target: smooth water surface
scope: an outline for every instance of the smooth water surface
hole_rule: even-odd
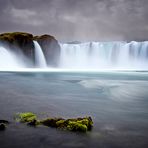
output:
[[[10,124],[4,132],[0,132],[0,147],[3,148],[33,148],[37,147],[42,148],[58,148],[89,148],[87,147],[96,148],[148,148],[148,72],[111,72],[81,73],[66,73],[62,72],[56,73],[52,72],[40,73],[34,73],[16,72],[12,73],[4,72],[0,72],[0,119],[5,119],[10,121]],[[15,122],[13,118],[14,114],[20,112],[26,112],[30,111],[36,113],[39,118],[50,117],[61,117],[68,118],[86,116],[92,116],[94,123],[94,127],[92,131],[87,133],[75,133],[67,131],[63,131],[52,128],[41,127],[34,128]]]

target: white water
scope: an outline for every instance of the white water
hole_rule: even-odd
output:
[[[25,68],[25,64],[23,64],[23,62],[17,57],[19,56],[17,56],[13,53],[11,52],[7,49],[1,46],[0,47],[0,70],[6,70],[10,69],[14,70],[18,68]]]
[[[44,68],[48,67],[47,66],[45,57],[41,48],[37,41],[32,41],[34,42],[35,50],[35,60],[37,67]]]
[[[9,50],[1,46],[0,47],[0,70],[15,71],[33,71],[36,69],[36,71],[53,71],[57,72],[66,71],[64,72],[71,71],[73,72],[78,71],[89,71],[96,72],[94,71],[122,70],[148,70],[148,43],[147,41],[143,42],[135,42],[133,41],[129,43],[123,42],[90,42],[78,44],[60,44],[61,48],[61,55],[58,68],[53,68],[47,67],[46,61],[42,50],[38,42],[34,41],[35,49],[35,59],[36,65],[38,68],[25,68],[28,67],[33,67],[30,65],[25,64],[30,60],[28,59],[24,59],[22,55],[13,53],[13,49]]]
[[[61,48],[60,68],[82,69],[139,69],[148,70],[148,42],[137,42],[133,41],[129,43],[123,42],[90,42],[78,44],[60,44]]]

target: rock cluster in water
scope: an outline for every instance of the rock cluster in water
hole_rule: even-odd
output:
[[[58,61],[60,54],[60,45],[59,45],[57,40],[52,36],[48,35],[34,36],[33,35],[29,33],[19,32],[14,32],[10,33],[6,33],[0,34],[0,44],[16,53],[20,53],[20,51],[24,55],[31,60],[33,65],[35,64],[35,53],[33,40],[39,41],[38,42],[42,48],[44,54],[48,65],[52,66],[56,66],[58,65]]]
[[[21,113],[16,115],[16,120],[23,123],[27,123],[27,125],[33,126],[42,125],[50,127],[58,128],[58,129],[74,131],[86,132],[91,130],[93,125],[93,122],[91,117],[77,118],[68,119],[60,118],[47,118],[42,120],[38,120],[36,115],[34,113],[28,112],[24,112],[26,113]]]

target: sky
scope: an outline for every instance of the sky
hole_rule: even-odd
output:
[[[31,33],[35,35],[48,34],[55,36],[55,38],[61,41],[100,41],[131,40],[148,40],[148,0],[0,0],[0,33],[7,32],[22,31]]]

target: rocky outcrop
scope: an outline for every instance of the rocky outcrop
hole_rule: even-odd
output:
[[[60,47],[57,40],[52,36],[48,35],[44,35],[40,36],[36,36],[35,35],[34,40],[38,41],[38,42],[40,45],[42,49],[46,59],[48,65],[53,66],[58,66],[58,61],[60,57]]]
[[[34,61],[34,50],[33,35],[28,33],[18,32],[14,32],[12,33],[8,33],[0,34],[0,41],[2,44],[15,52],[19,52],[19,53],[21,52],[32,61]]]
[[[18,32],[15,32],[11,33],[6,33],[0,34],[0,43],[4,46],[12,50],[16,53],[22,53],[26,57],[31,60],[32,63],[35,64],[35,53],[33,40],[37,40],[40,45],[42,49],[46,59],[48,66],[57,66],[60,54],[60,47],[57,40],[52,36],[48,35],[36,36],[35,37],[31,34],[30,33]]]

